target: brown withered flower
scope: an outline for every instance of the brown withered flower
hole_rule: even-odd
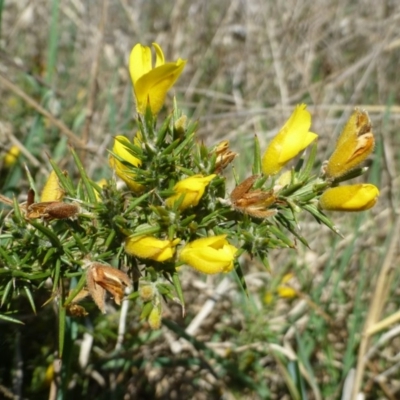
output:
[[[215,171],[219,173],[229,165],[235,158],[235,157],[239,154],[234,152],[229,149],[229,141],[225,140],[216,145],[216,146],[211,153],[211,154],[215,153],[217,155],[215,167]]]
[[[75,204],[69,203],[65,203],[61,201],[51,201],[45,202],[35,203],[28,205],[26,209],[26,217],[29,219],[33,219],[42,218],[47,221],[55,219],[65,219],[73,217],[77,215],[79,211],[79,207]]]
[[[103,313],[105,313],[105,295],[107,290],[113,297],[116,304],[120,305],[124,295],[125,288],[129,288],[132,287],[132,282],[126,273],[116,268],[97,262],[92,262],[87,266],[86,279],[87,288],[94,301],[101,311]]]
[[[73,302],[64,307],[66,308],[66,314],[71,317],[84,317],[88,315],[88,313],[84,307],[74,302]]]
[[[233,190],[230,196],[232,207],[236,210],[254,217],[257,218],[266,218],[275,215],[278,211],[275,209],[270,209],[268,208],[276,202],[276,197],[273,190],[264,191],[260,189],[251,190],[255,182],[259,177],[259,175],[253,175],[246,179]]]

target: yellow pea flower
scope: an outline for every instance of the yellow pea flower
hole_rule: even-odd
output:
[[[192,267],[200,272],[207,274],[225,273],[230,272],[233,268],[234,259],[238,249],[229,243],[226,239],[226,235],[220,235],[198,239],[185,245],[178,258],[183,262]]]
[[[262,159],[262,170],[265,175],[275,175],[283,168],[285,164],[295,157],[316,139],[317,135],[314,133],[309,131],[311,124],[311,114],[306,109],[306,104],[296,105],[296,108],[285,124],[271,142],[265,152]]]
[[[164,103],[165,98],[168,91],[174,84],[182,72],[187,60],[178,59],[176,62],[165,62],[163,51],[157,43],[153,43],[156,55],[156,59],[155,66],[152,65],[152,56],[150,47],[144,46],[140,44],[135,45],[131,52],[129,62],[129,68],[130,74],[133,84],[136,101],[137,112],[144,115],[148,103],[154,116],[158,114]]]
[[[367,210],[373,207],[376,203],[379,195],[379,191],[377,187],[371,184],[357,184],[353,185],[347,185],[330,188],[325,191],[320,198],[319,204],[322,209],[333,211],[360,211]]]
[[[288,282],[294,277],[294,273],[286,273],[282,278],[280,283],[276,289],[276,293],[279,297],[287,299],[291,299],[297,296],[297,291],[293,288],[287,285]],[[270,304],[273,302],[274,298],[274,293],[270,291],[269,291],[264,295],[264,300],[266,304]]]
[[[50,202],[54,201],[57,202],[62,200],[65,194],[64,190],[60,185],[58,177],[54,170],[52,170],[48,178],[42,191],[40,201],[43,202]],[[66,174],[66,172],[63,173]]]
[[[366,111],[355,109],[355,110],[350,117],[337,141],[336,149],[328,161],[325,172],[328,178],[337,178],[345,174],[357,166],[367,158],[374,148],[374,135],[373,137],[371,122]]]
[[[198,205],[198,204],[204,193],[205,189],[210,182],[217,174],[213,174],[205,177],[201,175],[194,175],[180,181],[173,187],[175,194],[170,197],[166,199],[166,203],[167,207],[172,208],[177,201],[181,199],[181,196],[185,196],[179,206],[179,210],[184,210],[189,207]]]
[[[19,156],[21,151],[19,147],[17,145],[13,145],[7,152],[4,156],[3,161],[3,163],[4,167],[9,168],[13,166],[16,162]]]
[[[124,181],[133,192],[138,193],[142,192],[144,188],[141,184],[135,182],[134,175],[129,167],[120,161],[115,158],[114,156],[110,155],[109,162],[110,166],[114,169],[117,176]],[[142,161],[136,157],[132,155],[124,144],[125,143],[129,143],[129,139],[124,136],[120,135],[115,137],[114,145],[112,150],[115,155],[117,155],[126,162],[135,167],[139,167],[142,165]],[[135,137],[134,142],[136,145],[140,145],[140,139]]]
[[[168,240],[159,239],[155,237],[146,235],[141,235],[143,236],[128,237],[125,242],[125,251],[129,254],[141,258],[150,259],[161,262],[165,261],[173,257],[175,252],[175,247],[180,241],[180,239]]]

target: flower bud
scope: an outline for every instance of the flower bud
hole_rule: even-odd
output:
[[[161,262],[165,261],[172,258],[175,252],[175,247],[180,241],[180,239],[170,240],[165,240],[159,239],[155,237],[146,235],[141,235],[143,236],[128,237],[125,242],[125,251],[129,254],[137,257],[146,259],[150,259]]]
[[[367,158],[374,148],[374,137],[372,131],[371,122],[366,111],[355,109],[344,128],[337,142],[336,148],[329,160],[326,167],[325,171],[327,178],[337,178],[342,176],[356,167]]]
[[[379,195],[379,191],[377,187],[371,184],[357,184],[353,185],[347,185],[330,188],[325,191],[320,198],[319,203],[320,207],[325,210],[336,211],[363,211],[372,208],[376,203]]]
[[[145,302],[152,300],[156,293],[155,289],[153,284],[144,284],[139,286],[139,295],[142,301]]]
[[[172,208],[177,201],[181,201],[179,206],[179,210],[184,210],[190,207],[198,205],[198,204],[204,193],[206,187],[210,182],[210,181],[217,175],[214,174],[204,177],[201,175],[194,175],[180,181],[173,188],[175,193],[174,195],[166,199],[166,203],[167,207]],[[184,198],[181,200],[182,196]]]
[[[148,320],[149,325],[152,330],[155,330],[160,329],[161,325],[161,307],[157,305],[154,305],[149,315]]]

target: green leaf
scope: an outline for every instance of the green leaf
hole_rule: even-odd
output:
[[[150,300],[149,302],[144,303],[140,316],[140,319],[147,319],[149,316],[153,308],[153,304]]]
[[[60,259],[57,259],[55,265],[53,272],[53,292],[54,294],[59,286],[59,281],[61,270],[61,263]]]
[[[95,192],[92,184],[86,173],[86,171],[81,162],[78,156],[72,147],[70,148],[71,152],[78,169],[81,177],[83,181],[89,200],[92,204],[97,202],[97,200]]]
[[[50,164],[51,164],[53,169],[57,176],[60,183],[60,185],[66,192],[70,197],[76,197],[76,191],[72,181],[71,180],[69,176],[64,174],[64,173],[55,162],[51,159],[49,159]]]
[[[19,324],[23,325],[25,324],[21,321],[5,315],[4,314],[0,314],[0,319],[6,321],[6,322],[10,322]]]
[[[261,153],[259,141],[257,136],[255,134],[254,141],[254,159],[253,163],[252,170],[253,175],[258,175],[262,173],[262,170]]]
[[[44,235],[47,237],[53,246],[58,248],[62,248],[61,242],[60,241],[56,234],[51,230],[45,226],[40,223],[30,219],[29,223]]]
[[[299,178],[299,180],[305,180],[309,178],[314,166],[317,153],[317,143],[318,142],[314,141],[311,147],[311,150],[309,156],[305,165],[302,171],[300,171]]]
[[[71,290],[68,296],[63,305],[64,305],[64,307],[70,304],[81,290],[82,290],[85,285],[86,281],[86,273],[82,273],[80,278],[77,284],[74,288],[75,289]]]
[[[31,307],[34,313],[36,314],[36,309],[34,301],[33,296],[29,287],[25,286],[23,288],[26,294]]]
[[[3,293],[1,301],[0,306],[1,307],[5,304],[8,296],[12,287],[13,287],[13,280],[10,280],[5,287]]]
[[[59,305],[58,310],[58,324],[59,328],[58,335],[58,348],[59,358],[62,358],[64,348],[65,338],[66,328],[65,330],[66,324],[66,309],[64,306],[64,290],[61,284],[60,287],[60,300],[58,304]]]
[[[176,272],[175,271],[172,275],[172,280],[178,297],[182,306],[183,308],[185,304],[182,288],[180,281],[179,274]]]

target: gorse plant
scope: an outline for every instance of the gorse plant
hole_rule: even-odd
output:
[[[297,240],[306,245],[308,240],[298,231],[298,221],[303,212],[310,213],[319,222],[335,231],[334,225],[323,210],[360,211],[373,207],[379,194],[378,188],[369,184],[340,185],[342,182],[361,175],[366,169],[359,166],[374,149],[374,138],[367,112],[355,109],[338,140],[336,148],[328,161],[316,172],[317,134],[310,131],[311,117],[304,104],[299,105],[266,149],[261,149],[256,137],[252,167],[247,176],[230,194],[227,190],[225,171],[237,155],[226,140],[210,148],[196,139],[196,123],[190,122],[177,106],[162,122],[157,117],[167,93],[183,71],[186,61],[166,62],[161,48],[155,43],[156,61],[153,66],[151,48],[138,44],[132,50],[129,67],[136,99],[137,129],[130,137],[116,136],[109,157],[109,164],[114,172],[114,179],[96,183],[89,176],[73,148],[71,153],[81,178],[77,183],[51,160],[53,169],[39,199],[33,179],[29,177],[32,187],[26,203],[20,204],[14,199],[0,198],[13,208],[3,218],[0,239],[0,294],[3,319],[19,323],[16,296],[25,294],[35,312],[35,293],[43,286],[49,288],[49,298],[57,302],[59,323],[59,352],[62,353],[65,322],[68,315],[77,317],[87,315],[87,311],[79,302],[90,297],[104,314],[107,310],[107,292],[118,305],[125,298],[130,301],[140,298],[143,304],[142,319],[146,319],[154,330],[160,327],[164,300],[185,304],[180,282],[181,269],[188,265],[203,274],[236,273],[245,290],[246,286],[238,256],[245,252],[259,259],[268,269],[268,251],[274,248],[295,248]],[[286,167],[288,163],[298,157],[298,162]]]

